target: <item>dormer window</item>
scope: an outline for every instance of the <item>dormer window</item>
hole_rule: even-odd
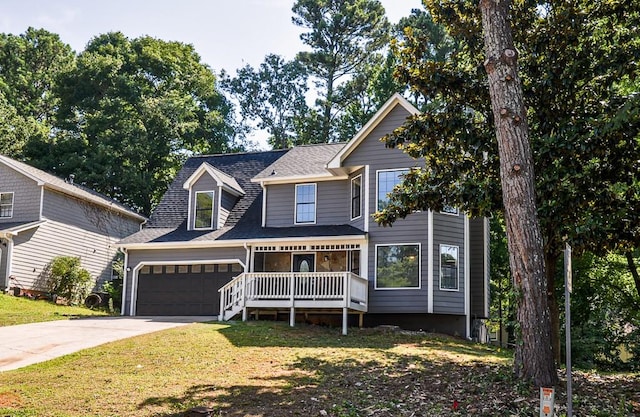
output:
[[[0,218],[11,218],[13,215],[13,199],[14,193],[10,192],[8,193],[0,193]]]
[[[214,191],[196,191],[195,206],[194,229],[213,229],[213,213]]]
[[[229,214],[238,200],[244,196],[245,192],[235,178],[204,162],[195,170],[183,184],[183,188],[189,192],[189,201],[187,230],[203,230],[218,229],[224,226]]]

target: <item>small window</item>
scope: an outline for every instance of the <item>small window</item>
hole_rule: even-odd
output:
[[[295,224],[316,223],[316,184],[300,184],[296,186]]]
[[[441,212],[442,213],[452,215],[458,215],[459,213],[458,209],[456,207],[450,206],[444,206]]]
[[[458,254],[459,248],[456,246],[444,245],[440,245],[440,289],[445,290],[452,290],[457,291],[459,288],[459,269]]]
[[[10,192],[11,193],[0,193],[0,218],[11,218],[13,215],[13,199],[14,193]]]
[[[213,205],[214,191],[197,191],[196,195],[195,214],[194,229],[209,229],[213,228]]]
[[[361,217],[361,205],[362,199],[361,195],[362,189],[362,176],[360,175],[351,179],[351,220]]]
[[[391,193],[396,185],[400,184],[403,180],[402,176],[408,173],[409,169],[397,169],[399,170],[378,171],[377,184],[377,207],[378,211],[384,210],[389,203],[389,193]]]
[[[201,273],[202,271],[202,265],[196,264],[198,265],[192,265],[191,268],[191,272],[194,273]]]
[[[420,288],[420,244],[398,244],[396,245],[376,245],[376,289]]]

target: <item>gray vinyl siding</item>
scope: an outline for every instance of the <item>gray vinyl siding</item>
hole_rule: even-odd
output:
[[[191,186],[191,212],[189,216],[190,222],[189,228],[193,228],[194,224],[196,204],[196,195],[197,191],[214,191],[213,202],[213,228],[217,228],[216,220],[218,217],[218,194],[220,190],[215,180],[209,174],[204,174]]]
[[[369,281],[369,313],[424,313],[428,311],[427,283],[428,260],[427,252],[428,236],[428,216],[426,212],[414,213],[404,219],[397,220],[392,227],[383,227],[374,222],[370,215],[376,211],[377,170],[410,168],[414,166],[422,166],[422,163],[411,158],[398,149],[387,149],[379,139],[404,123],[409,113],[398,105],[359,145],[345,160],[344,165],[349,166],[369,165],[368,183],[363,170],[363,187],[369,187],[369,205],[367,210],[363,207],[363,221],[369,221],[368,277]],[[416,244],[420,244],[420,259],[421,273],[419,289],[375,289],[376,245],[383,244]],[[349,197],[351,190],[347,190]]]
[[[87,269],[96,282],[96,287],[100,287],[102,283],[111,278],[112,269],[111,264],[116,254],[116,244],[123,236],[110,236],[85,230],[75,225],[50,220],[38,227],[20,233],[14,239],[12,274],[16,279],[17,285],[22,288],[30,288],[38,290],[46,290],[43,272],[50,261],[57,256],[70,256],[79,257],[83,268]]]
[[[409,157],[400,150],[396,149],[389,149],[385,147],[384,143],[380,142],[380,138],[390,133],[396,128],[402,125],[410,114],[405,109],[400,106],[396,106],[373,130],[345,160],[343,166],[358,166],[371,165],[373,175],[376,169],[395,168],[401,168],[410,167],[419,163]]]
[[[434,275],[434,295],[433,299],[434,309],[434,313],[449,314],[464,314],[465,300],[465,261],[466,251],[464,245],[464,215],[460,214],[455,216],[441,213],[434,213],[433,225]],[[459,287],[457,291],[445,290],[440,289],[440,244],[455,246],[459,247],[458,254],[458,265],[459,269],[458,278]]]
[[[0,218],[0,223],[30,221],[36,221],[40,219],[40,210],[41,188],[35,181],[0,163],[0,193],[13,193],[13,212],[11,218]]]
[[[373,223],[369,230],[368,270],[369,284],[369,313],[428,313],[428,258],[427,254],[428,242],[427,226],[428,222],[427,213],[413,213],[405,219],[398,220],[392,227],[383,227]],[[376,245],[383,245],[394,244],[420,244],[420,288],[402,289],[375,289],[376,275]]]
[[[219,227],[222,227],[225,223],[231,210],[232,210],[238,198],[224,190],[223,189],[221,199],[221,206],[219,209],[218,220],[219,218]]]
[[[484,266],[488,266],[489,259],[485,259],[486,255],[484,249],[487,242],[488,230],[486,230],[484,218],[475,218],[470,220],[470,247],[469,251],[470,259],[470,286],[471,308],[471,316],[479,318],[486,318],[488,307],[490,300],[485,296],[489,293],[487,290],[489,285],[488,278],[488,273]],[[486,225],[488,228],[488,221]]]
[[[87,269],[96,282],[96,287],[100,287],[103,282],[110,279],[112,271],[111,264],[117,253],[116,245],[119,240],[139,230],[139,222],[131,218],[127,218],[118,213],[109,211],[89,203],[45,189],[44,198],[43,214],[47,221],[35,228],[21,232],[13,239],[14,245],[12,256],[12,274],[21,288],[30,288],[38,290],[45,290],[43,272],[52,259],[58,256],[74,256],[80,258],[82,267]]]
[[[316,225],[330,225],[347,224],[351,218],[349,210],[350,204],[350,193],[349,188],[350,184],[348,180],[326,181],[316,182]],[[266,227],[289,227],[295,225],[295,184],[276,184],[267,186],[267,212]]]
[[[129,308],[131,301],[131,293],[132,277],[134,268],[140,264],[159,264],[163,263],[176,265],[185,264],[195,264],[220,260],[231,262],[236,260],[244,264],[246,260],[246,250],[242,247],[231,247],[227,248],[205,248],[171,249],[137,250],[129,250],[128,255],[127,266],[130,270],[126,272],[126,280],[123,295],[125,306],[124,314],[129,314]]]

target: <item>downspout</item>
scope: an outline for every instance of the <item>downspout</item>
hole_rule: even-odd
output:
[[[123,247],[121,249],[124,254],[124,260],[123,264],[124,269],[123,274],[122,293],[121,308],[121,315],[125,315],[125,310],[126,288],[128,273],[130,268],[128,266],[128,253],[127,249]]]
[[[245,267],[245,271],[243,272],[251,272],[253,268],[251,266],[251,247],[245,242],[244,241],[243,246],[246,251]]]
[[[471,321],[470,298],[470,264],[469,247],[470,243],[469,228],[469,218],[467,214],[464,214],[464,278],[465,286],[464,290],[466,325],[466,338],[471,340]]]
[[[264,184],[264,182],[260,182],[260,186],[261,186],[263,192],[262,201],[262,218],[261,225],[262,227],[266,227],[266,222],[267,202],[267,189]]]
[[[11,277],[12,267],[12,256],[13,242],[12,238],[8,233],[0,234],[0,238],[4,238],[6,241],[6,256],[5,277],[5,281],[2,287],[5,292],[9,290],[9,282]]]

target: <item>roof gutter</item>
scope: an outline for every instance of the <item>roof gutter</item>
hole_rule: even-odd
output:
[[[267,242],[281,242],[328,241],[365,241],[367,237],[366,231],[361,234],[354,235],[319,236],[309,237],[291,237],[244,239],[239,239],[219,241],[177,242],[152,242],[124,244],[119,244],[118,247],[124,250],[149,250],[172,249],[192,249],[222,247],[245,247],[245,245],[265,244]]]

